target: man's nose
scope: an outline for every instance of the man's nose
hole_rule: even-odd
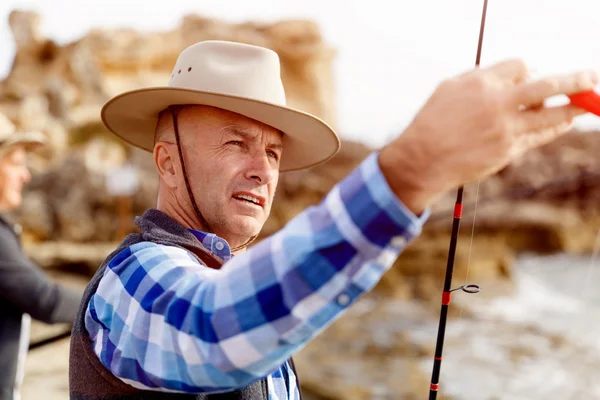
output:
[[[246,178],[257,182],[263,184],[267,184],[274,178],[276,170],[270,161],[269,157],[266,155],[255,155],[251,157],[250,166],[247,170],[246,174]]]
[[[28,168],[26,167],[24,167],[22,176],[23,178],[23,182],[27,183],[28,182],[32,179],[32,176]]]

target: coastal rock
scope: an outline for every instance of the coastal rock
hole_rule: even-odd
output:
[[[115,237],[115,216],[119,201],[116,196],[106,192],[109,177],[128,165],[135,167],[139,180],[136,191],[130,194],[131,205],[126,211],[126,216],[138,215],[155,202],[157,185],[150,154],[133,149],[111,135],[100,121],[100,108],[108,98],[120,92],[142,86],[164,85],[179,54],[185,47],[202,40],[214,39],[233,40],[271,48],[280,55],[282,76],[289,106],[306,109],[334,125],[332,62],[335,52],[323,40],[318,26],[313,21],[295,20],[272,23],[229,23],[194,15],[185,16],[178,27],[165,32],[143,33],[127,29],[93,29],[86,36],[65,45],[59,45],[41,34],[41,19],[35,12],[13,11],[10,15],[10,24],[16,43],[16,53],[10,73],[0,84],[0,110],[21,129],[41,130],[50,138],[51,144],[34,155],[35,179],[28,185],[25,197],[32,193],[32,199],[20,213],[26,236],[32,240],[57,240],[81,243],[101,242]],[[40,212],[44,217],[38,220],[35,212]],[[99,229],[99,224],[109,229]]]
[[[278,53],[282,67],[281,73],[289,105],[316,114],[334,127],[336,123],[332,65],[336,52],[323,39],[317,25],[311,21],[293,20],[270,23],[249,22],[234,24],[194,15],[185,16],[178,27],[164,32],[142,33],[127,29],[95,29],[73,42],[62,46],[41,35],[39,15],[31,12],[15,11],[9,16],[17,51],[9,76],[0,83],[0,110],[21,129],[38,129],[50,137],[51,146],[36,153],[32,159],[33,180],[27,185],[23,207],[16,216],[23,228],[24,248],[34,261],[49,270],[66,266],[88,278],[124,235],[136,229],[131,219],[156,204],[157,182],[151,154],[126,146],[108,132],[100,120],[100,108],[107,99],[119,92],[143,86],[164,85],[182,48],[205,39],[227,39],[269,47]],[[430,361],[450,236],[455,195],[454,190],[432,205],[432,214],[421,235],[404,251],[376,288],[295,357],[307,395],[317,399],[422,399],[429,383],[421,364],[423,356]],[[513,164],[483,182],[466,186],[464,210],[455,262],[454,288],[466,283],[500,281],[510,286],[514,259],[521,252],[589,252],[598,247],[600,220],[600,135],[572,133]],[[332,187],[359,165],[374,149],[344,140],[342,150],[326,164],[308,170],[282,174],[272,213],[258,241],[280,229],[305,208],[320,202]],[[67,397],[67,348],[63,342],[32,355],[25,394],[31,398],[40,398],[36,373],[51,374],[42,362],[50,357],[61,364],[51,365],[54,371],[44,396]],[[407,336],[407,332],[421,333],[427,326],[426,345]],[[450,316],[463,315],[463,309],[450,308]]]
[[[111,242],[122,235],[119,226],[132,231],[136,227],[121,220],[140,214],[155,203],[157,186],[151,155],[129,147],[110,135],[99,119],[99,110],[105,100],[118,92],[140,86],[164,84],[180,51],[190,44],[207,39],[236,40],[269,47],[278,53],[282,64],[282,77],[291,106],[308,110],[335,126],[332,68],[335,51],[325,43],[317,25],[310,21],[293,20],[270,23],[249,22],[234,24],[194,15],[184,17],[179,27],[164,32],[142,33],[127,29],[95,29],[80,39],[65,45],[56,44],[39,33],[40,18],[34,12],[13,11],[9,20],[18,46],[11,73],[0,84],[0,109],[22,129],[38,129],[50,136],[53,145],[34,156],[35,178],[26,191],[33,197],[21,213],[26,237],[36,241],[56,240],[77,243]],[[478,185],[467,185],[456,274],[466,274],[466,265],[482,265],[480,275],[510,277],[510,263],[516,251],[591,251],[594,245],[600,195],[598,189],[600,144],[595,133],[569,135],[513,164]],[[422,234],[398,260],[398,265],[381,284],[381,288],[390,287],[396,296],[416,296],[441,278],[447,252],[446,243],[450,231],[454,193],[449,193],[432,206],[432,215]],[[327,163],[309,170],[282,174],[272,214],[260,237],[272,234],[305,208],[319,202],[333,186],[361,162],[372,150],[360,144],[344,141],[342,151]],[[136,189],[125,198],[109,191],[113,186],[107,182],[125,168],[134,168],[137,176]],[[476,213],[475,230],[470,221]]]
[[[303,390],[316,399],[339,400],[369,400],[373,399],[390,400],[414,400],[421,399],[429,386],[428,376],[422,372],[421,358],[430,354],[429,347],[412,340],[407,334],[412,324],[417,327],[420,319],[429,314],[428,310],[405,302],[399,302],[375,295],[368,295],[361,299],[340,318],[331,325],[294,357],[301,379]]]
[[[20,125],[25,125],[29,119],[19,118],[22,109],[33,110],[33,106],[23,107],[24,103],[37,102],[34,120],[43,131],[49,121],[58,120],[69,132],[78,130],[82,125],[99,120],[101,106],[110,97],[120,92],[144,86],[165,85],[179,54],[185,47],[200,41],[212,39],[230,40],[264,46],[277,52],[281,61],[281,73],[289,106],[303,109],[316,115],[335,127],[335,116],[332,68],[335,51],[323,41],[319,28],[314,22],[302,20],[281,21],[274,23],[229,23],[194,15],[185,16],[178,27],[168,31],[152,33],[142,33],[127,29],[94,29],[80,39],[65,45],[58,45],[40,34],[40,17],[34,12],[14,11],[10,14],[11,27],[17,43],[17,50],[11,71],[5,80],[0,83],[0,110]],[[106,129],[97,125],[93,135],[107,134]]]

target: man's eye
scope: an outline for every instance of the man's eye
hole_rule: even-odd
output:
[[[243,142],[239,141],[231,141],[227,142],[227,144],[231,144],[239,146],[243,145]]]
[[[276,152],[269,150],[267,153],[276,160],[277,160],[279,156],[278,155]]]

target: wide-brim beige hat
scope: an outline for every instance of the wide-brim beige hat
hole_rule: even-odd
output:
[[[9,151],[16,145],[24,145],[29,150],[41,145],[47,144],[47,138],[43,133],[36,131],[18,131],[15,126],[4,114],[0,113],[0,157],[5,155]]]
[[[132,145],[151,152],[154,146],[154,136],[159,113],[171,105],[207,105],[237,113],[268,125],[283,132],[283,154],[280,166],[280,171],[289,171],[311,167],[329,160],[340,150],[340,139],[332,128],[322,120],[305,112],[287,107],[284,89],[280,75],[280,64],[278,55],[273,51],[262,47],[233,42],[211,40],[197,43],[185,49],[179,56],[167,86],[144,88],[121,93],[107,102],[101,110],[102,121],[111,132]]]

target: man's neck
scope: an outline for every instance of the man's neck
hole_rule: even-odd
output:
[[[157,209],[163,212],[168,215],[180,224],[188,229],[192,229],[204,232],[208,231],[202,224],[195,215],[191,215],[180,208],[174,207],[170,207],[168,203],[166,204],[161,204],[157,205]]]

